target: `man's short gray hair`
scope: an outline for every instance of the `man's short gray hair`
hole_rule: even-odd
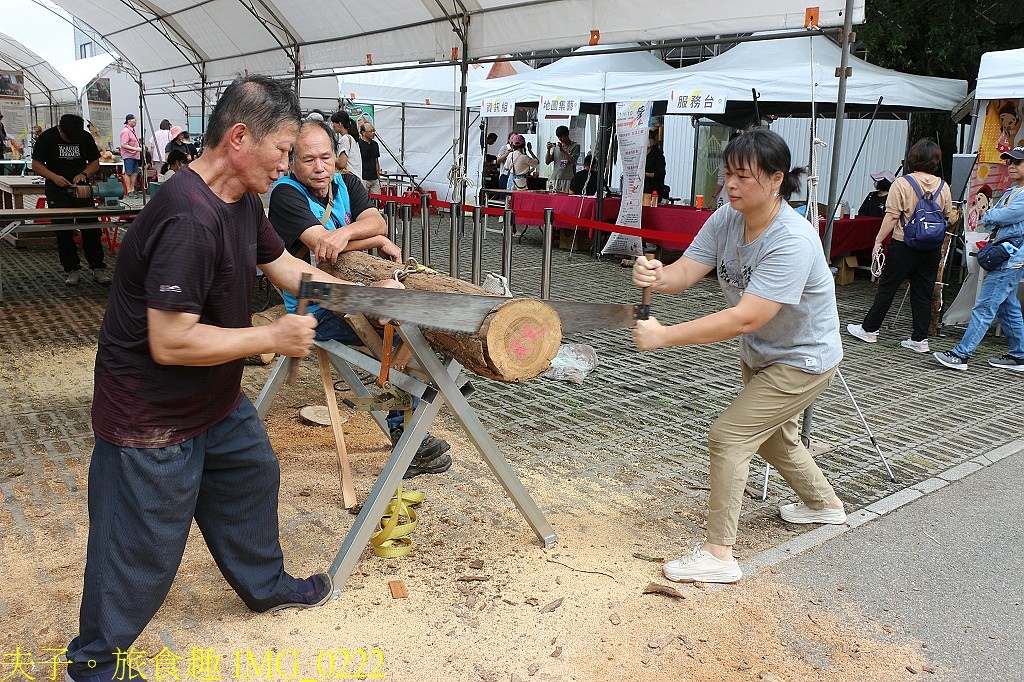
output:
[[[302,135],[304,129],[311,127],[320,129],[326,134],[329,140],[333,154],[337,156],[339,152],[339,147],[338,140],[334,131],[325,121],[307,118],[300,120],[299,125],[298,134],[296,140],[297,144],[298,136]],[[294,160],[294,145],[290,156],[290,161]]]

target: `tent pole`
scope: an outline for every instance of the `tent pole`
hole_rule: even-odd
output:
[[[467,99],[469,58],[468,32],[469,14],[464,12],[461,15],[461,30],[459,34],[461,41],[460,68],[461,75],[460,92],[459,144],[457,159],[458,173],[454,191],[455,202],[464,205],[467,181],[468,135],[468,104]]]
[[[847,77],[852,29],[853,0],[846,0],[842,38],[837,104],[835,119],[834,135],[831,153],[828,199],[828,212],[826,218],[826,228],[823,247],[826,261],[830,261],[833,230],[838,188],[836,181],[840,171],[840,154],[842,146],[843,128],[843,120],[845,116]]]
[[[610,108],[615,104],[603,102],[600,109],[598,129],[599,149],[597,176],[597,185],[595,213],[595,220],[599,222],[603,220],[603,200],[607,192],[605,181],[606,169],[607,165],[606,160],[610,143],[609,125],[608,121]],[[596,231],[592,246],[592,255],[599,259],[603,244],[602,233]]]
[[[138,137],[141,149],[140,158],[139,189],[142,195],[143,206],[145,205],[148,197],[149,174],[146,162],[147,145],[145,141],[146,128],[143,119],[144,115],[147,119],[149,115],[145,109],[144,88],[141,73],[136,81],[139,89],[139,114],[138,116],[140,133]],[[152,126],[152,120],[148,121]]]

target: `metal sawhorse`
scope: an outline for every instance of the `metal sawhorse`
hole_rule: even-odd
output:
[[[337,589],[343,589],[402,478],[443,403],[447,403],[453,415],[482,456],[484,461],[546,548],[557,542],[557,536],[511,466],[499,450],[457,384],[463,366],[450,357],[441,362],[416,325],[404,324],[396,327],[416,363],[414,368],[403,372],[391,367],[388,371],[388,379],[396,387],[421,399],[365,501],[353,525],[347,534],[329,570]],[[370,392],[356,374],[355,367],[379,377],[381,371],[381,361],[361,351],[335,341],[319,342],[314,344],[325,353],[357,397],[371,397]],[[291,359],[283,356],[277,362],[255,403],[258,414],[264,419],[287,376]],[[387,435],[386,412],[370,412]]]

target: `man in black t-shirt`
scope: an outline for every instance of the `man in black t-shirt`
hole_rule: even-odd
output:
[[[597,193],[597,171],[591,169],[593,157],[589,152],[584,159],[582,169],[575,174],[570,182],[569,189],[570,194],[576,195],[593,196]]]
[[[79,199],[69,194],[69,189],[78,184],[88,184],[99,168],[99,151],[92,136],[85,131],[84,120],[79,116],[72,114],[64,114],[57,125],[43,132],[36,141],[32,156],[34,172],[46,178],[44,190],[48,206],[54,208],[94,207],[96,203],[90,198]],[[105,266],[100,228],[80,229],[84,254],[97,282],[108,285],[111,281],[111,277]],[[73,230],[56,230],[59,260],[65,272],[67,286],[79,285],[81,264],[73,236]]]
[[[288,254],[265,216],[260,197],[285,169],[300,115],[297,95],[285,84],[262,76],[249,76],[228,85],[212,110],[204,154],[169,180],[136,219],[123,242],[98,342],[92,412],[95,441],[88,482],[90,527],[78,636],[67,646],[67,676],[75,682],[108,682],[133,676],[125,655],[169,593],[194,520],[226,582],[254,612],[321,606],[330,599],[335,588],[328,573],[297,580],[285,571],[277,518],[281,470],[261,419],[239,385],[245,356],[270,352],[304,358],[312,347],[316,322],[312,316],[285,315],[269,325],[252,328],[249,308],[257,267],[278,287],[296,294],[303,273],[319,281],[343,282]]]
[[[379,145],[375,140],[376,129],[372,123],[365,123],[360,125],[360,137],[358,141],[362,164],[362,179],[364,188],[371,194],[381,194],[380,178],[382,174],[379,161],[380,155]]]
[[[290,252],[296,255],[312,254],[318,263],[327,260],[333,263],[344,252],[376,248],[386,257],[400,262],[401,250],[386,237],[387,226],[380,213],[373,205],[365,189],[352,175],[335,173],[337,141],[328,125],[322,121],[306,120],[301,123],[292,152],[290,175],[276,182],[270,199],[269,218]],[[446,453],[450,448],[448,442],[427,434],[403,477],[408,478],[425,473],[442,473],[450,468],[452,460]],[[342,316],[311,303],[307,311],[317,319],[316,340],[333,340],[350,345],[362,345],[362,341]],[[396,443],[403,433],[405,413],[393,409],[387,416],[392,442]],[[285,294],[285,304],[290,313],[295,311],[297,302],[294,296]],[[327,218],[328,205],[332,211]]]

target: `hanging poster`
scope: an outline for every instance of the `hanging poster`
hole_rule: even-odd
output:
[[[28,132],[27,123],[27,114],[24,89],[23,71],[0,71],[0,111],[3,115],[3,125],[8,137],[16,141],[12,147],[16,157],[20,155],[21,145],[18,141]],[[4,145],[9,144],[3,141]]]
[[[113,124],[112,126],[110,83],[108,78],[98,78],[91,82],[87,89],[87,101],[89,113],[87,127],[95,139],[100,150],[111,150]]]
[[[350,101],[343,104],[342,108],[350,117],[356,125],[357,132],[361,125],[368,123],[374,126],[374,105],[355,102]]]
[[[988,230],[981,223],[981,218],[989,207],[995,204],[1010,185],[1006,167],[1000,155],[1016,146],[1024,145],[1024,137],[1021,130],[1021,123],[1024,118],[1024,100],[1014,99],[996,99],[983,102],[980,110],[985,113],[978,151],[978,159],[970,179],[970,187],[967,200],[966,242],[971,252],[977,251],[977,242],[987,239]]]
[[[622,165],[623,182],[621,203],[616,225],[640,229],[642,220],[643,184],[648,145],[648,134],[650,129],[652,101],[639,102],[620,102],[616,104],[616,136]],[[639,237],[613,233],[602,250],[602,254],[618,254],[630,256],[642,255],[643,244]]]

